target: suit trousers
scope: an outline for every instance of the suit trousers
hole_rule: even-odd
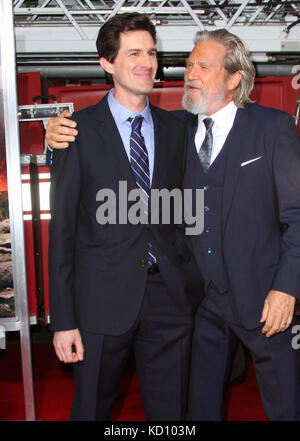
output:
[[[139,315],[131,328],[126,333],[118,336],[93,334],[81,330],[81,335],[84,347],[84,361],[74,364],[75,394],[71,411],[71,420],[108,420],[116,397],[121,376],[132,348],[135,356],[137,371],[144,409],[146,414],[146,420],[172,420],[177,421],[184,420],[186,416],[191,344],[193,325],[193,317],[183,314],[173,301],[159,273],[148,276],[146,290]]]
[[[224,417],[224,394],[227,383],[228,366],[231,358],[230,354],[236,340],[238,339],[248,348],[255,370],[263,406],[269,420],[278,421],[298,421],[300,417],[299,413],[300,381],[299,350],[293,349],[292,344],[292,325],[284,332],[268,338],[261,332],[262,326],[252,329],[246,329],[234,321],[230,301],[230,292],[222,293],[211,290],[199,308],[196,315],[193,341],[190,385],[189,419],[193,421],[221,421]]]

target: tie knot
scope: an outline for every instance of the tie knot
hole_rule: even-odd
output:
[[[141,127],[143,120],[143,116],[137,115],[139,116],[137,116],[133,118],[129,118],[131,125],[133,131],[142,129],[141,128]]]
[[[214,122],[212,118],[205,118],[203,121],[203,122],[205,126],[207,131],[211,129],[214,123]]]

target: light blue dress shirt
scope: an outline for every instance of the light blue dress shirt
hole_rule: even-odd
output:
[[[153,123],[148,97],[146,105],[142,112],[137,114],[128,109],[119,103],[113,95],[114,89],[111,89],[108,95],[108,104],[111,112],[120,134],[127,155],[130,163],[130,146],[131,124],[128,118],[132,118],[140,114],[144,118],[142,124],[141,131],[144,138],[146,147],[148,152],[149,163],[150,179],[150,183],[152,183],[153,172],[154,164],[154,128]]]

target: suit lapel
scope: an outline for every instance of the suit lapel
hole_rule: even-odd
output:
[[[234,195],[238,185],[238,181],[241,169],[241,163],[244,162],[251,149],[251,144],[254,141],[247,134],[251,133],[251,127],[249,127],[248,114],[248,110],[239,108],[237,111],[234,123],[232,128],[228,135],[223,148],[228,148],[228,155],[226,164],[223,194],[223,204],[222,208],[223,224],[223,231],[225,230],[229,213],[231,208]]]
[[[128,191],[136,187],[135,179],[119,132],[109,108],[107,100],[107,95],[97,105],[96,119],[99,126],[100,135],[103,141],[103,146],[109,151],[115,166],[120,172],[120,178],[127,181],[128,185]]]
[[[188,128],[188,139],[187,162],[187,166],[189,169],[189,173],[193,175],[194,187],[198,188],[199,186],[200,174],[202,170],[202,165],[199,158],[195,143],[195,136],[197,131],[198,125],[198,116],[190,114],[190,118],[186,121]]]
[[[193,148],[194,158],[197,157],[198,157],[199,162],[200,162],[197,151],[195,145],[195,138],[198,126],[198,118],[196,115],[192,115],[191,113],[191,117],[188,121],[187,119],[188,133],[188,145],[192,147]]]
[[[160,188],[162,184],[161,185],[161,180],[164,176],[164,170],[168,163],[168,140],[167,142],[168,135],[168,131],[171,127],[167,127],[159,118],[158,112],[154,106],[150,105],[154,128],[154,143],[155,147],[154,156],[154,164],[152,184],[152,189]]]

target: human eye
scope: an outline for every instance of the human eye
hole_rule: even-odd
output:
[[[206,71],[204,70],[208,70],[208,66],[205,64],[199,63],[199,65],[200,69]]]

